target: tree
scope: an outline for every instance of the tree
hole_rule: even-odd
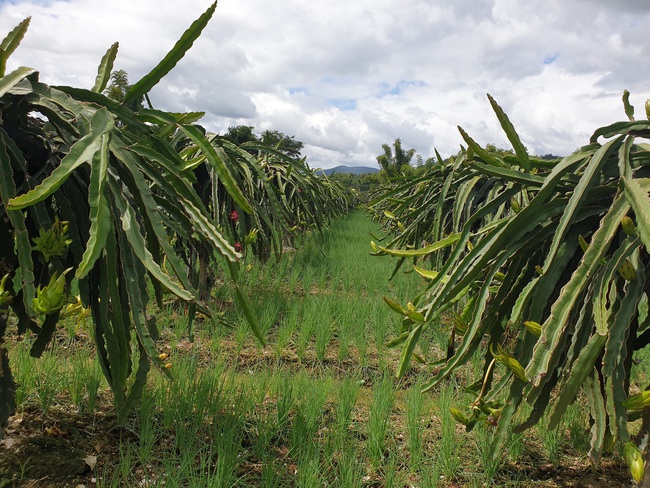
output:
[[[243,144],[247,142],[258,142],[258,137],[253,133],[254,127],[252,126],[238,125],[240,126],[232,126],[228,128],[224,137],[228,138],[233,142],[239,145]]]
[[[541,155],[540,158],[548,161],[557,160],[561,159],[561,156],[555,155],[551,153],[546,153],[548,154]]]
[[[402,147],[401,138],[396,138],[393,144],[394,151],[386,142],[382,147],[384,153],[377,157],[377,161],[383,170],[390,174],[401,174],[406,169],[405,166],[410,166],[410,163],[416,153],[415,149],[404,150]]]
[[[289,136],[277,130],[264,130],[260,136],[260,142],[271,147],[273,147],[279,150],[288,156],[297,159],[301,158],[301,152],[304,146],[304,144],[300,141],[295,140],[295,136]]]
[[[124,104],[127,93],[131,87],[129,83],[127,71],[123,70],[116,70],[111,73],[110,79],[110,83],[103,92],[107,97]],[[143,103],[144,95],[128,101],[125,105],[134,112],[138,112],[144,107]]]

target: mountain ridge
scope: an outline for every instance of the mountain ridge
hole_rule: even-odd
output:
[[[326,169],[319,171],[329,176],[335,173],[361,174],[368,174],[372,173],[379,172],[379,169],[377,168],[362,166],[352,166],[340,165],[333,168]]]

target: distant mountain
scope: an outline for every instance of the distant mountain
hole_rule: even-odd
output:
[[[359,166],[349,166],[341,165],[336,167],[327,169],[321,171],[328,176],[334,173],[366,174],[373,173],[380,171],[378,168]]]

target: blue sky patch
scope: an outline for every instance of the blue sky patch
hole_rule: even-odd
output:
[[[351,99],[345,98],[343,99],[327,99],[326,102],[329,106],[333,106],[337,108],[342,111],[351,110],[355,110],[357,106],[357,102],[356,99]]]
[[[544,59],[543,64],[545,65],[549,65],[555,62],[560,56],[559,52],[554,53],[556,54],[546,56]]]
[[[428,86],[425,82],[421,80],[400,80],[397,84],[393,85],[384,82],[380,84],[379,89],[379,93],[378,97],[381,98],[388,95],[398,95],[402,93],[406,88],[414,86],[419,87]]]

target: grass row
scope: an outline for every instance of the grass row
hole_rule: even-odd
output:
[[[84,474],[98,486],[224,486],[304,487],[417,486],[526,486],[550,486],[539,466],[556,467],[569,458],[585,466],[589,440],[587,420],[579,407],[572,407],[562,427],[549,432],[543,424],[525,435],[512,436],[508,449],[494,462],[489,449],[489,427],[479,426],[467,435],[449,414],[450,406],[467,403],[462,373],[434,391],[421,395],[419,386],[430,376],[426,366],[418,365],[400,381],[393,377],[400,353],[384,346],[398,332],[400,319],[382,301],[384,295],[404,304],[423,284],[412,274],[399,273],[390,281],[394,260],[369,256],[369,234],[380,231],[360,210],[333,224],[327,232],[306,237],[280,261],[262,265],[251,260],[241,278],[252,300],[268,341],[264,347],[255,341],[243,318],[238,316],[226,282],[215,297],[232,326],[215,329],[199,322],[194,344],[187,341],[184,311],[173,302],[158,318],[162,339],[159,347],[168,354],[175,380],[170,383],[154,372],[135,416],[125,428],[117,429],[104,422],[108,392],[90,347],[83,340],[83,324],[68,324],[69,329],[43,358],[37,361],[28,356],[29,338],[13,342],[10,352],[18,383],[18,408],[54,421],[64,413],[82,416],[86,423],[79,438],[101,435],[105,440],[93,472]],[[428,329],[423,354],[444,349],[446,338],[441,326]],[[29,479],[39,460],[22,458],[12,479]],[[475,360],[466,368],[481,369],[482,363]],[[648,376],[641,363],[638,374]]]

